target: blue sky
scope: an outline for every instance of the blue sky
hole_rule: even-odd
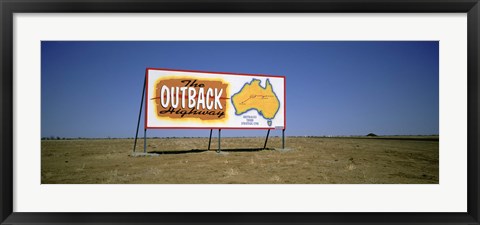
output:
[[[404,41],[391,42],[365,41],[336,42],[330,41],[172,41],[149,42],[97,41],[43,41],[41,54],[41,136],[46,137],[50,136],[71,137],[134,137],[146,67],[278,75],[286,76],[287,135],[365,135],[371,132],[381,135],[420,135],[439,134],[439,46],[437,41],[426,42]],[[208,136],[210,130],[148,130],[148,136]],[[221,136],[252,136],[265,135],[266,131],[240,130],[224,130]],[[271,135],[280,135],[280,131],[274,131]]]

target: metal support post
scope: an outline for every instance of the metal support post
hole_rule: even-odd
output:
[[[268,129],[267,134],[263,148],[264,149],[266,149],[266,147],[269,135],[270,131],[270,129]]]
[[[209,140],[208,145],[208,150],[210,150],[211,143],[212,133],[213,129],[211,129],[210,132]]]
[[[219,129],[218,134],[218,146],[217,153],[220,153],[221,149],[221,129]]]
[[[136,133],[134,142],[133,151],[134,152],[135,152],[137,140],[139,128],[141,116],[141,114],[143,106],[143,101],[145,93],[146,83],[146,78],[145,76],[143,89],[142,93],[141,102],[140,106],[138,119]]]
[[[144,129],[144,153],[146,153],[147,143],[146,137],[147,129]]]
[[[282,129],[282,149],[285,149],[285,139],[284,132],[285,134],[285,129]]]

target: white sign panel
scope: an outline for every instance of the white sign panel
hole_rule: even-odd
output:
[[[192,128],[215,129],[284,129],[286,125],[285,104],[285,76],[277,76],[211,72],[159,69],[148,68],[146,72],[146,98],[145,125],[146,129],[163,128]]]

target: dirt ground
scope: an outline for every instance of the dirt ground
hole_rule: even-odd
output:
[[[139,184],[405,184],[439,184],[439,146],[438,137],[348,138],[286,137],[286,147],[291,150],[278,150],[281,146],[281,139],[277,137],[270,137],[266,150],[262,150],[265,138],[222,138],[221,146],[223,150],[220,154],[216,153],[217,139],[212,139],[211,150],[207,151],[208,138],[169,138],[147,139],[149,153],[158,153],[154,156],[132,156],[133,139],[92,139],[70,140],[41,140],[41,175],[43,184],[97,184],[101,183],[114,184],[134,183]],[[143,152],[143,140],[140,139],[137,145],[137,152]]]

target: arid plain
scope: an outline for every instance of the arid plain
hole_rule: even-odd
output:
[[[439,183],[439,145],[438,136],[396,136],[392,137],[286,137],[286,150],[281,150],[281,137],[270,137],[266,150],[261,149],[266,138],[221,138],[222,153],[216,153],[218,139],[212,138],[211,150],[207,150],[208,138],[153,138],[147,140],[147,151],[152,154],[148,156],[132,156],[133,139],[84,139],[62,140],[41,140],[41,184],[225,184],[434,184]],[[136,152],[143,152],[143,139],[139,139]]]

